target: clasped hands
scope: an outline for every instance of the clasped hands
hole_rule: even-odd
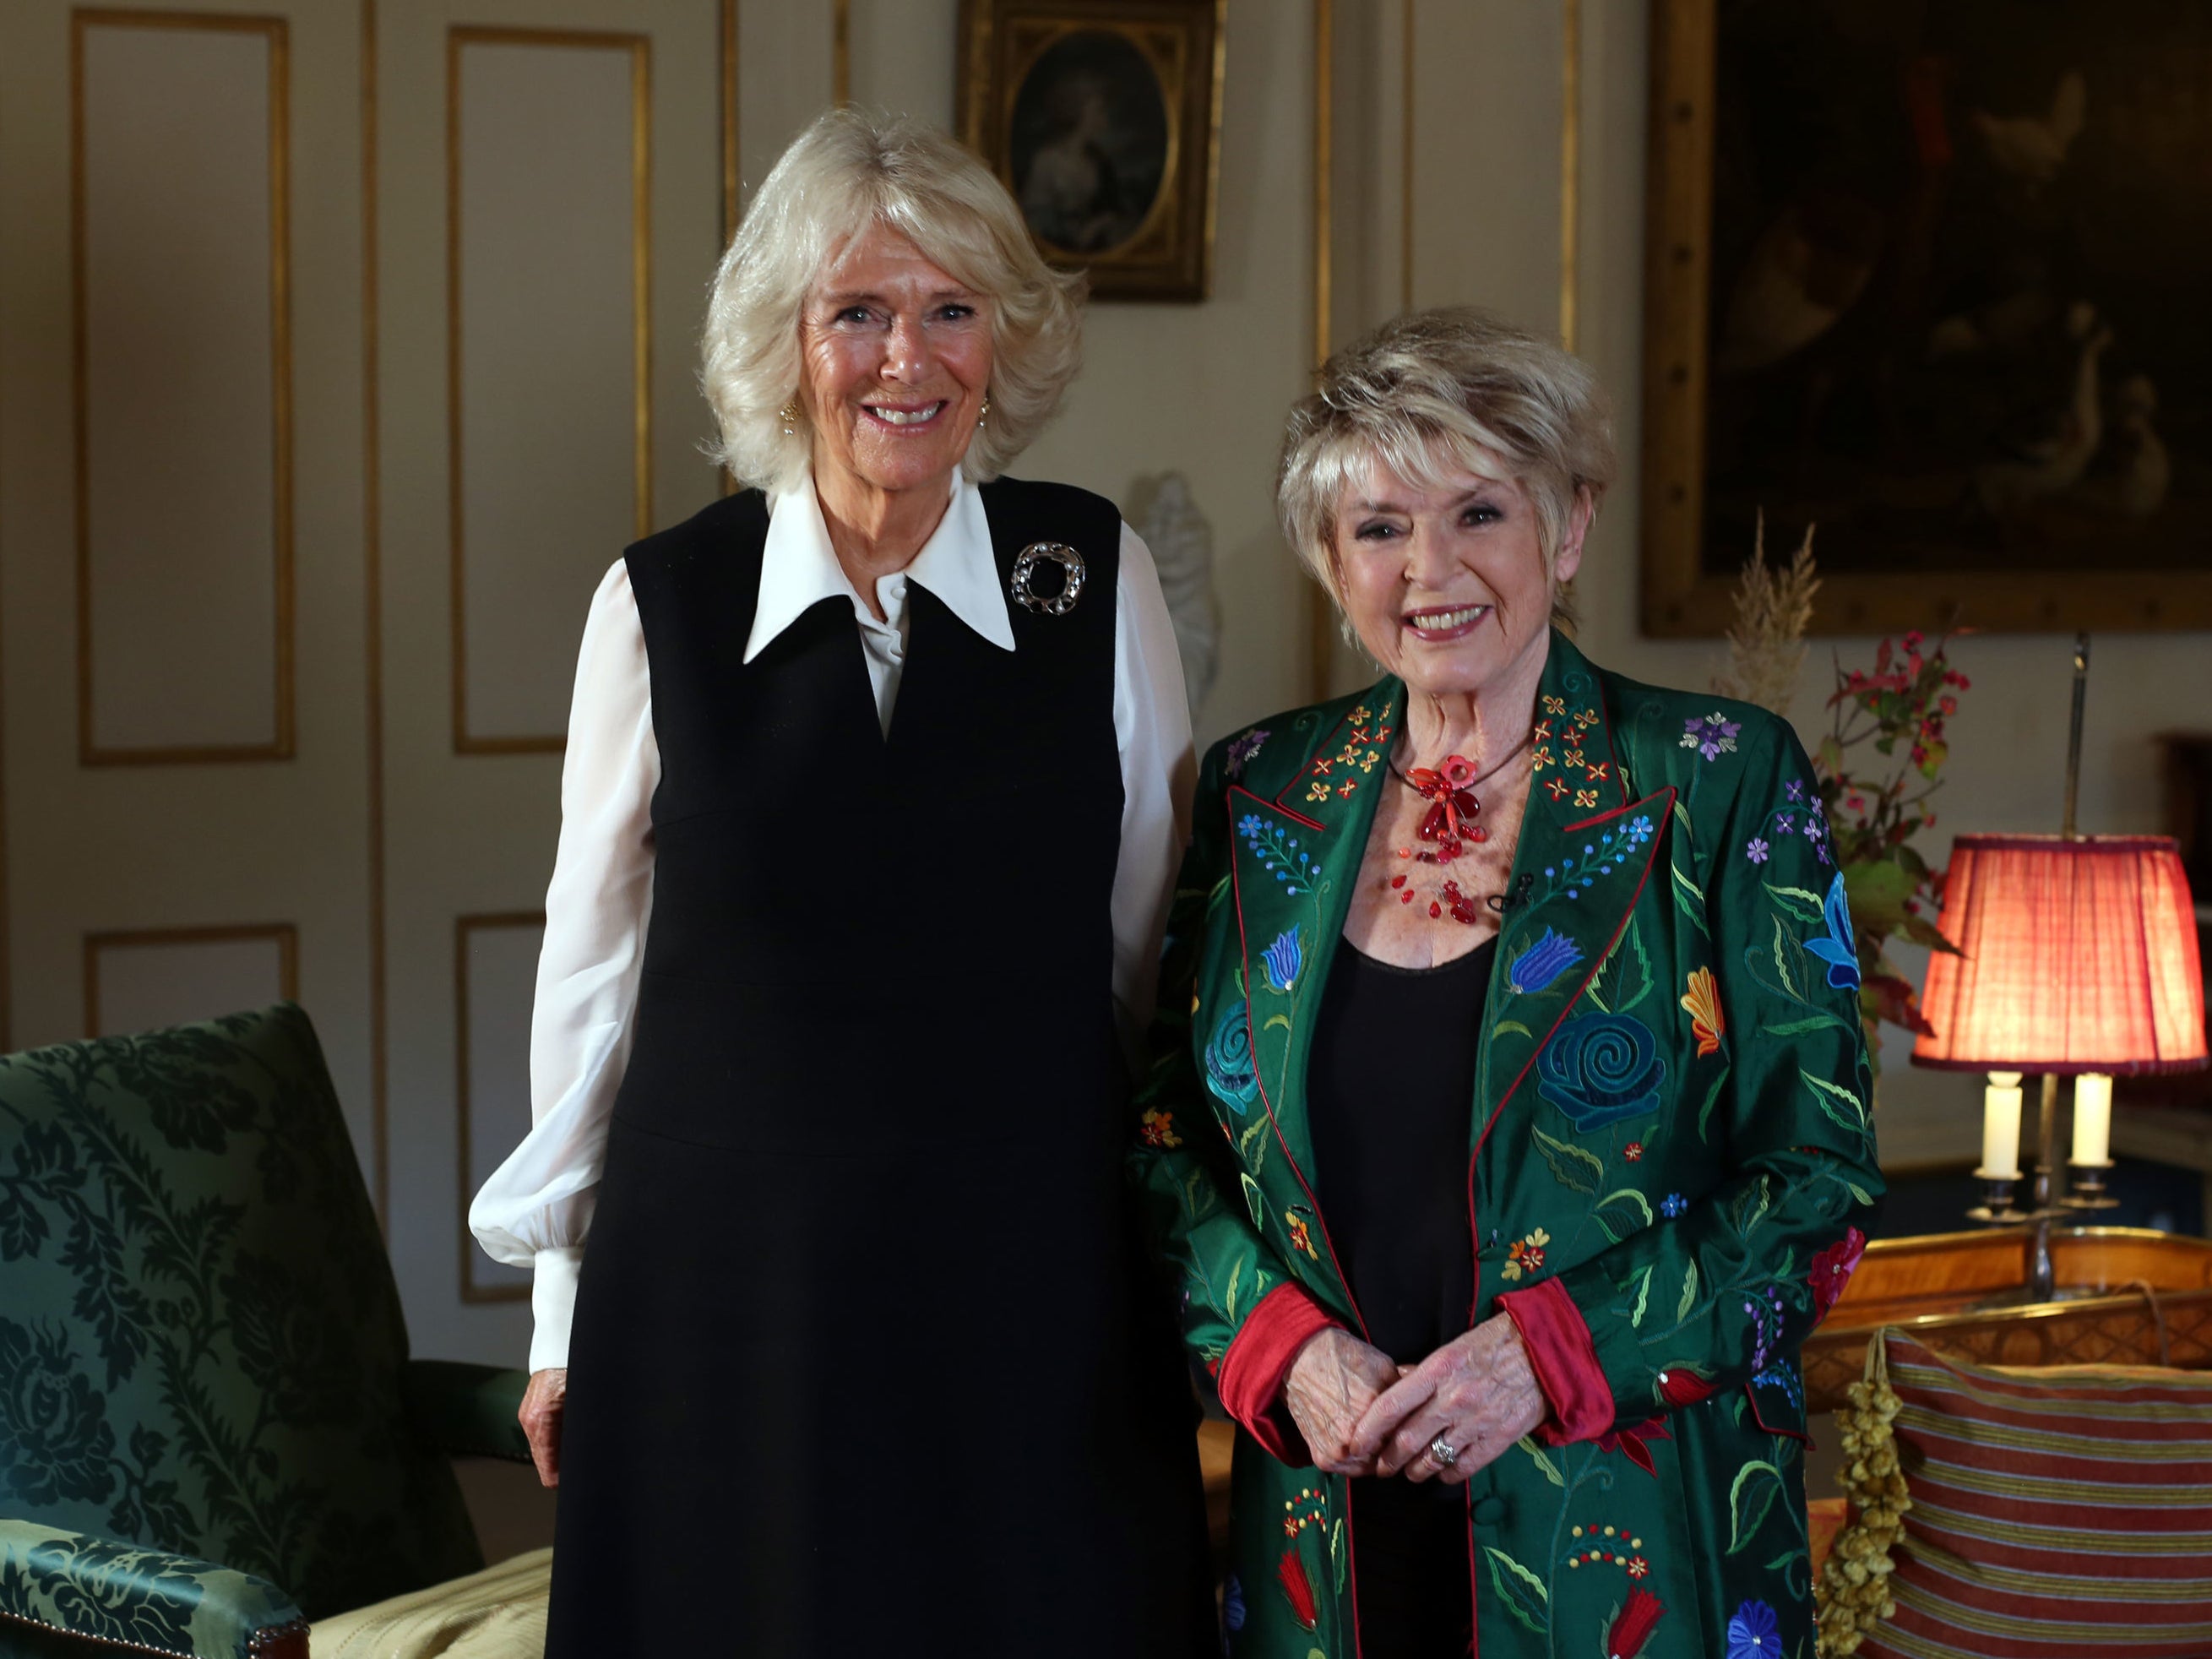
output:
[[[1498,1314],[1438,1349],[1416,1366],[1403,1367],[1344,1328],[1330,1326],[1307,1340],[1295,1358],[1284,1383],[1285,1400],[1318,1469],[1331,1474],[1389,1477],[1403,1472],[1409,1480],[1462,1483],[1542,1423],[1548,1408],[1511,1319]],[[1428,1449],[1440,1436],[1458,1455],[1447,1467]]]

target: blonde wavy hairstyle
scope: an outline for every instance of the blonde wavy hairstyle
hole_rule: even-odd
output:
[[[801,381],[799,317],[811,285],[852,239],[878,223],[906,235],[927,259],[990,301],[994,351],[988,416],[968,447],[962,471],[977,483],[997,477],[1050,420],[1080,362],[1085,277],[1051,270],[1040,257],[1015,204],[998,179],[948,135],[907,117],[842,107],[822,114],[789,146],[758,188],[712,283],[702,347],[702,387],[718,420],[721,439],[710,453],[741,483],[774,490],[792,488],[808,467],[812,433],[803,416],[787,434],[781,410],[795,401]]]
[[[1594,515],[1615,471],[1610,403],[1589,368],[1555,343],[1474,307],[1441,307],[1402,314],[1344,348],[1323,364],[1316,388],[1291,410],[1277,472],[1277,503],[1282,531],[1300,560],[1344,613],[1341,574],[1334,533],[1337,507],[1346,489],[1363,481],[1378,461],[1411,485],[1434,490],[1468,473],[1496,477],[1500,463],[1532,500],[1547,574],[1552,574],[1576,500],[1586,493]],[[1555,622],[1571,622],[1571,608],[1554,575],[1552,607]]]

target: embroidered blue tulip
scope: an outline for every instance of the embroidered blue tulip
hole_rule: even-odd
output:
[[[1651,1031],[1634,1018],[1606,1012],[1590,1012],[1567,1021],[1538,1054],[1539,1094],[1571,1120],[1577,1130],[1586,1133],[1656,1110],[1668,1070]]]
[[[1839,871],[1832,879],[1824,902],[1824,915],[1828,937],[1806,940],[1805,950],[1827,963],[1826,980],[1830,988],[1857,990],[1862,981],[1843,875]]]
[[[1507,978],[1510,988],[1519,994],[1534,994],[1546,989],[1583,957],[1577,943],[1547,927],[1541,937],[1516,957],[1509,966]]]
[[[1228,1632],[1233,1633],[1241,1632],[1247,1621],[1248,1613],[1239,1578],[1232,1574],[1226,1579],[1223,1597],[1223,1621]]]
[[[1244,1115],[1258,1095],[1258,1085],[1252,1057],[1249,1020],[1243,1003],[1231,1003],[1203,1053],[1210,1089],[1237,1117]]]
[[[1772,1608],[1762,1601],[1745,1600],[1728,1623],[1726,1633],[1726,1659],[1779,1659],[1782,1650],[1778,1617]]]
[[[1303,965],[1299,927],[1294,927],[1278,936],[1263,953],[1263,963],[1270,987],[1278,993],[1288,993],[1292,988]]]

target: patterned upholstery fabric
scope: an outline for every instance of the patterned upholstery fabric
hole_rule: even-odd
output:
[[[2212,1652],[2212,1375],[2143,1367],[2000,1368],[1958,1363],[1892,1329],[1870,1353],[1869,1390],[1879,1395],[1882,1364],[1894,1399],[1869,1401],[1887,1413],[1908,1494],[1901,1540],[1886,1545],[1894,1611],[1866,1630],[1860,1659],[2175,1659]],[[1887,1464],[1879,1448],[1857,1449],[1869,1475]],[[1836,1542],[1838,1555],[1854,1554],[1849,1528]],[[1884,1493],[1873,1486],[1855,1497],[1879,1504]]]
[[[483,1565],[459,1486],[443,1455],[410,1429],[403,1393],[407,1334],[382,1241],[314,1032],[301,1010],[277,1007],[133,1037],[64,1045],[0,1059],[0,1516],[190,1557],[268,1582],[313,1618],[376,1601]],[[20,1551],[0,1560],[0,1611],[29,1594],[30,1570]]]

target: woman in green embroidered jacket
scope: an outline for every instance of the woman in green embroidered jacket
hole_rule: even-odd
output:
[[[1237,1422],[1233,1573],[1224,1601],[1232,1654],[1268,1659],[1425,1659],[1429,1656],[1790,1659],[1811,1650],[1797,1349],[1856,1264],[1863,1214],[1879,1188],[1851,929],[1808,761],[1787,724],[1751,707],[1639,684],[1594,665],[1553,625],[1612,467],[1604,398],[1587,369],[1557,348],[1468,310],[1403,317],[1338,355],[1291,416],[1278,484],[1285,529],[1385,677],[1357,696],[1266,719],[1211,751],[1170,928],[1160,1052],[1144,1096],[1133,1165],[1154,1237],[1182,1281],[1184,1330]]]

